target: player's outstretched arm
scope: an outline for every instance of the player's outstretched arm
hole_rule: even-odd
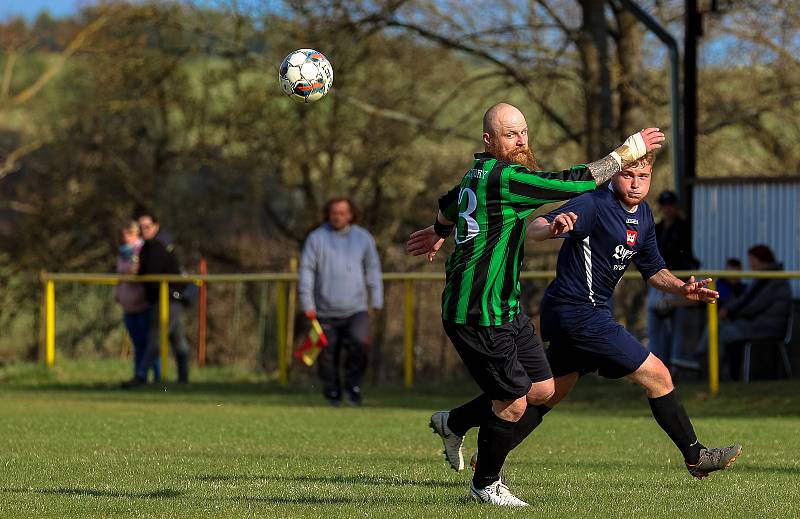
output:
[[[447,219],[440,211],[437,216],[436,224],[417,231],[411,234],[407,244],[407,252],[412,255],[417,256],[425,254],[431,262],[442,245],[446,236],[452,231],[454,224]]]
[[[537,241],[543,241],[569,232],[573,229],[578,217],[576,213],[572,212],[558,214],[551,223],[547,221],[544,217],[539,217],[533,220],[527,227],[527,236]]]
[[[719,297],[719,293],[713,290],[706,288],[708,284],[712,282],[711,277],[697,282],[692,275],[686,283],[676,277],[667,269],[662,269],[648,279],[648,284],[659,290],[677,295],[682,296],[689,300],[714,304]]]
[[[628,137],[622,145],[603,158],[587,165],[597,185],[601,184],[609,180],[612,176],[620,171],[627,165],[643,157],[647,152],[661,148],[666,136],[657,128],[647,128]]]

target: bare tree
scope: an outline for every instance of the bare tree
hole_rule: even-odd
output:
[[[68,61],[73,55],[88,44],[93,36],[105,26],[108,21],[108,15],[101,15],[77,32],[66,46],[49,65],[31,84],[27,85],[18,92],[12,92],[11,88],[19,54],[34,50],[30,42],[30,37],[21,30],[15,34],[10,34],[8,40],[3,42],[3,51],[5,55],[5,64],[0,82],[0,115],[19,108],[32,100],[61,72]],[[0,181],[18,168],[20,159],[41,147],[46,138],[46,132],[39,130],[35,136],[28,136],[25,142],[7,153],[3,161],[0,165]]]

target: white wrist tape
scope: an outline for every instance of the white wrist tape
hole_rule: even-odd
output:
[[[623,145],[619,147],[610,154],[620,166],[621,169],[626,165],[634,162],[645,155],[647,151],[645,144],[640,132],[638,132],[628,137],[624,142]]]

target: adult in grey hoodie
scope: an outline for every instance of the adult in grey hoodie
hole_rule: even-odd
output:
[[[356,211],[351,201],[345,198],[336,198],[325,203],[325,222],[307,236],[300,264],[298,291],[301,304],[308,319],[318,319],[330,344],[319,353],[318,367],[324,395],[333,406],[341,405],[343,392],[339,372],[340,351],[345,350],[344,387],[353,405],[361,404],[361,388],[366,362],[366,350],[369,340],[368,329],[369,309],[380,310],[383,306],[383,290],[380,263],[373,237],[363,228],[353,223]]]

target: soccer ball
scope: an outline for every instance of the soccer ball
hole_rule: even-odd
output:
[[[323,54],[315,50],[309,49],[300,49],[292,52],[283,60],[279,72],[279,80],[284,93],[294,100],[301,103],[311,103],[319,100],[327,94],[333,83],[333,70],[331,64]]]

